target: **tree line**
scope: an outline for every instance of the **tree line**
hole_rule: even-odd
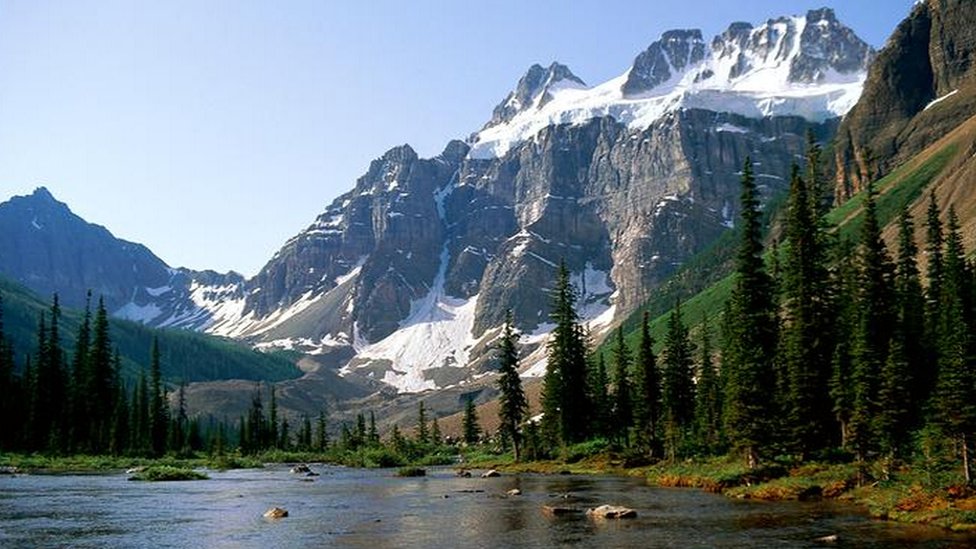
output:
[[[735,453],[752,468],[781,455],[801,460],[847,457],[859,463],[881,462],[886,475],[897,465],[938,450],[961,465],[966,482],[972,482],[971,456],[976,414],[976,266],[965,257],[957,214],[950,205],[944,222],[934,196],[930,196],[925,225],[926,282],[924,286],[915,241],[915,222],[905,208],[898,215],[896,248],[890,252],[882,238],[875,189],[869,184],[854,225],[860,224],[855,238],[846,239],[826,220],[830,204],[819,169],[821,149],[810,140],[805,170],[793,165],[780,242],[765,247],[760,200],[751,162],[746,160],[741,176],[741,215],[731,294],[723,310],[716,335],[707,317],[698,327],[694,343],[678,302],[670,313],[661,352],[655,355],[648,316],[644,314],[635,346],[628,345],[620,328],[611,340],[608,356],[593,351],[586,329],[575,311],[576,294],[564,264],[559,269],[553,291],[552,319],[556,323],[550,339],[542,399],[541,437],[549,450],[603,437],[649,461]]]

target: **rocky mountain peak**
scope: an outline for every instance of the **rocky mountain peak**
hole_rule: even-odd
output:
[[[585,82],[574,74],[568,67],[557,62],[553,62],[547,69],[537,64],[532,65],[518,82],[515,89],[494,109],[492,118],[484,128],[506,123],[520,113],[529,109],[542,107],[552,99],[554,91],[565,87],[576,88],[586,88]]]
[[[624,95],[636,95],[652,89],[680,74],[688,68],[701,62],[705,56],[705,46],[700,29],[686,29],[684,30],[672,30],[664,32],[659,40],[654,42],[644,51],[637,56],[622,89]]]

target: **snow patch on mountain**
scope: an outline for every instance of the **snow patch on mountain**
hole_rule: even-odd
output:
[[[834,19],[831,11],[823,10],[803,16],[775,19],[755,28],[747,24],[735,24],[724,34],[715,38],[702,60],[685,65],[688,59],[670,60],[666,54],[658,52],[662,65],[651,67],[665,79],[638,93],[626,93],[634,87],[631,77],[634,66],[621,76],[591,88],[578,85],[552,87],[548,91],[548,101],[522,109],[505,121],[495,120],[471,138],[470,159],[502,158],[515,144],[531,139],[547,126],[569,124],[578,125],[598,117],[611,117],[634,130],[643,130],[670,113],[683,109],[702,109],[757,118],[772,116],[798,116],[818,122],[844,115],[852,108],[860,96],[867,73],[867,61],[857,66],[856,70],[837,71],[828,65],[836,59],[833,50],[852,43],[868,49],[861,55],[870,56],[870,49]],[[819,32],[807,32],[808,17],[817,17],[815,28]]]

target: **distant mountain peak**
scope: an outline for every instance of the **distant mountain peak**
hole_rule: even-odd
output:
[[[539,109],[552,100],[554,91],[566,88],[586,88],[585,82],[574,74],[567,66],[554,61],[546,68],[534,63],[519,80],[514,90],[494,109],[492,118],[485,127],[489,127],[508,122],[520,113],[530,109]]]

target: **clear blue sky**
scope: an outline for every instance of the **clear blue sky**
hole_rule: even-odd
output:
[[[437,154],[450,138],[463,138],[480,127],[530,64],[560,60],[591,85],[624,73],[635,56],[667,28],[701,28],[709,38],[735,20],[759,21],[833,3],[841,20],[878,48],[908,11],[914,0],[800,1],[787,0],[527,1],[474,2],[392,1],[86,1],[0,0],[0,201],[44,185],[82,217],[109,228],[116,236],[146,244],[170,265],[256,273],[284,241],[312,222],[331,200],[351,188],[371,160],[393,146],[409,142],[423,157]]]

